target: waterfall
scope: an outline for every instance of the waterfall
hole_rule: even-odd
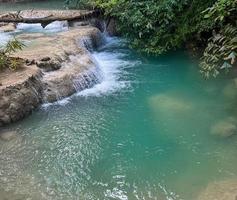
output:
[[[99,82],[92,87],[83,90],[77,93],[77,96],[95,96],[108,95],[114,93],[123,89],[130,89],[130,81],[126,80],[127,73],[126,69],[134,66],[141,61],[132,61],[126,59],[127,54],[123,51],[123,47],[124,41],[115,37],[111,37],[107,36],[105,31],[104,35],[105,39],[105,44],[98,49],[100,50],[90,53],[93,58],[94,62],[99,69],[99,73],[94,74],[97,76],[100,76]],[[116,49],[116,51],[113,50]]]
[[[79,92],[92,87],[97,84],[102,82],[103,80],[103,76],[100,67],[97,65],[95,65],[78,76],[74,81],[74,87],[77,92]]]
[[[49,24],[44,28],[43,27],[40,23],[34,23],[30,24],[26,23],[18,23],[16,29],[17,27],[17,31],[20,31],[33,33],[37,32],[46,33],[55,33],[59,32],[66,31],[69,29],[69,26],[67,21],[55,21]]]

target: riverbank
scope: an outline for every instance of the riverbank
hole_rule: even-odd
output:
[[[99,81],[99,74],[95,75],[95,72],[98,72],[97,66],[89,52],[103,43],[103,36],[101,31],[91,23],[87,21],[79,22],[75,21],[69,25],[67,21],[53,22],[44,28],[39,25],[21,24],[16,24],[16,29],[11,32],[6,33],[2,33],[9,40],[14,35],[18,40],[23,42],[26,46],[23,50],[14,54],[14,57],[19,57],[25,61],[24,66],[20,69],[13,71],[7,69],[0,72],[0,125],[8,124],[19,120],[28,115],[42,103],[53,102],[71,95],[76,92],[90,87]],[[93,19],[92,22],[98,21],[94,24],[100,23],[97,19]],[[2,28],[4,31],[4,26],[8,27],[10,24],[5,24]]]

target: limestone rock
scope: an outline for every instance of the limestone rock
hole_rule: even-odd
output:
[[[42,94],[43,90],[41,80],[41,74],[40,70],[35,66],[30,67],[32,68],[24,67],[17,71],[13,72],[10,70],[6,70],[0,73],[0,79],[2,84],[0,87],[0,125],[7,124],[18,120],[22,118],[27,115],[42,102]]]
[[[80,78],[82,74],[90,68],[95,66],[95,65],[88,49],[98,47],[102,42],[102,36],[100,31],[96,28],[87,26],[79,29],[77,28],[73,28],[68,31],[59,33],[52,36],[46,36],[43,34],[24,34],[19,36],[18,39],[27,41],[28,45],[23,51],[17,53],[16,56],[26,59],[28,63],[35,63],[37,67],[38,67],[44,71],[44,75],[42,80],[44,85],[44,102],[53,102],[57,100],[71,95],[76,92],[77,89],[81,90],[86,88],[76,88],[75,84],[75,80]],[[88,83],[83,86],[88,88],[89,84]]]
[[[118,34],[117,27],[115,19],[111,18],[107,23],[107,25],[106,29],[109,35],[112,36],[117,36]]]
[[[26,66],[24,66],[20,69],[15,71],[7,70],[0,72],[0,126],[19,120],[28,115],[38,106],[44,102],[53,102],[71,95],[77,91],[85,89],[92,86],[97,80],[93,73],[93,69],[96,69],[96,64],[94,63],[89,50],[98,46],[102,43],[102,37],[101,32],[96,27],[86,26],[82,28],[72,28],[67,31],[49,35],[41,33],[26,33],[16,36],[19,40],[24,42],[27,46],[21,51],[17,52],[12,56],[18,57],[26,61]],[[90,72],[94,75],[90,77]]]
[[[14,23],[0,23],[0,32],[10,32],[15,31],[16,27]]]

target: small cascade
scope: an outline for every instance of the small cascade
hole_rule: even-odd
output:
[[[92,52],[94,48],[93,47],[93,42],[92,41],[89,37],[85,37],[81,39],[78,45],[81,46],[85,47],[85,49],[86,49],[91,52]]]
[[[59,32],[66,31],[69,29],[69,26],[67,21],[55,21],[49,24],[44,28],[40,23],[34,23],[30,24],[26,23],[18,23],[17,26],[17,30],[20,31],[34,33],[40,32],[45,33],[55,33]]]
[[[94,61],[99,69],[99,74],[102,74],[99,82],[92,87],[83,90],[77,93],[77,96],[95,96],[108,95],[116,92],[122,89],[130,89],[130,81],[126,80],[127,73],[126,69],[133,67],[141,62],[136,61],[126,61],[126,54],[121,49],[116,52],[111,51],[111,49],[116,48],[122,48],[123,40],[113,37],[106,36],[106,31],[104,34],[105,43],[98,51],[94,51],[92,54]],[[98,76],[98,73],[95,74]]]
[[[106,37],[106,33],[104,33],[100,32],[98,36],[94,38],[88,37],[90,36],[86,37],[85,37],[81,39],[80,40],[78,44],[80,46],[84,47],[86,49],[90,52],[92,52],[99,47],[100,47],[106,44],[107,40]]]
[[[85,73],[80,74],[79,77],[74,80],[74,87],[77,92],[79,92],[86,89],[90,88],[97,84],[102,82],[103,80],[103,75],[101,70],[98,65],[94,65],[96,66],[92,67],[84,72]]]

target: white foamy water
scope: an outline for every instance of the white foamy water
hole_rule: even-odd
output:
[[[18,31],[33,32],[38,32],[51,33],[64,31],[68,30],[68,22],[64,21],[55,21],[53,22],[49,24],[48,24],[44,29],[40,23],[35,23],[31,24],[25,23],[18,23],[17,25],[17,29]]]
[[[135,66],[139,61],[130,60],[126,58],[127,54],[120,49],[120,45],[124,42],[116,38],[106,37],[106,42],[104,46],[102,46],[100,50],[92,53],[91,58],[95,64],[96,67],[93,67],[85,72],[78,76],[78,80],[74,80],[74,86],[78,92],[70,97],[60,99],[56,102],[52,103],[46,103],[41,107],[46,108],[52,105],[61,105],[63,106],[71,102],[72,97],[79,96],[86,97],[93,96],[97,96],[110,95],[114,93],[118,92],[122,90],[126,90],[130,88],[132,80],[127,79],[128,75],[127,69]],[[91,81],[90,86],[83,87],[84,84],[88,84],[87,79]],[[115,47],[116,51],[113,50]],[[86,88],[82,90],[81,88]]]
[[[66,21],[55,21],[47,25],[44,29],[46,31],[52,32],[56,32],[67,31],[69,29],[68,22]]]
[[[16,27],[17,29],[18,30],[30,32],[35,32],[42,31],[43,29],[43,28],[40,23],[29,24],[25,23],[18,23]]]
[[[12,37],[10,34],[6,33],[0,32],[0,46],[3,46],[7,44],[7,43]]]
[[[103,48],[102,51],[92,53],[92,55],[97,63],[98,66],[100,67],[103,78],[101,82],[93,86],[92,88],[86,89],[82,91],[77,93],[78,96],[97,96],[110,94],[125,88],[129,88],[130,86],[130,80],[126,80],[126,68],[133,67],[136,63],[137,65],[137,61],[131,61],[126,59],[126,54],[119,51],[119,49],[115,52],[111,50],[110,52],[109,48],[111,47],[118,46],[121,41],[116,38],[109,38],[109,37],[105,39],[107,42]]]

